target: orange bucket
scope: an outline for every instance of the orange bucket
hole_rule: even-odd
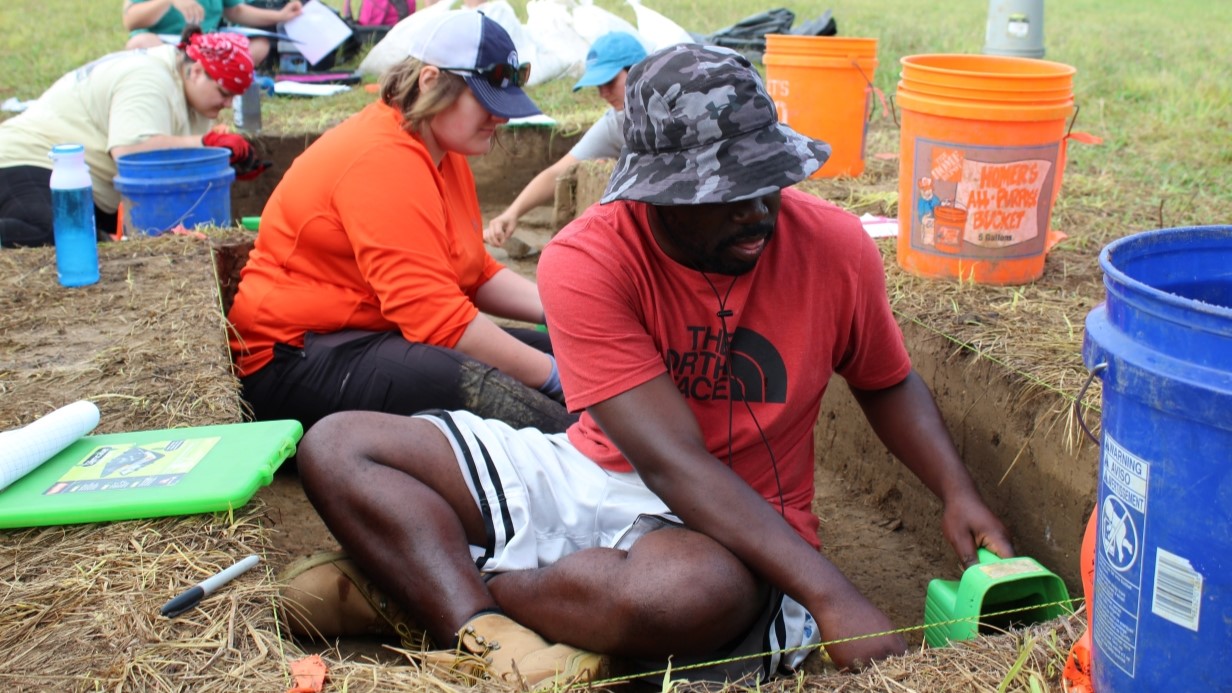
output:
[[[766,68],[767,91],[775,102],[780,121],[802,134],[827,142],[833,148],[829,160],[813,177],[859,176],[864,170],[864,158],[867,123],[871,113],[877,42],[876,38],[864,38],[767,34],[763,63]]]
[[[968,215],[966,210],[960,207],[950,206],[940,206],[934,209],[934,244],[939,251],[954,254],[960,253],[962,246],[962,237]]]
[[[1074,112],[1072,89],[1074,67],[1044,60],[999,56],[935,54],[904,57],[896,99],[901,108],[898,264],[912,274],[1002,285],[1027,283],[1042,276],[1050,233],[1050,214],[1061,186],[1065,159],[1066,122]]]

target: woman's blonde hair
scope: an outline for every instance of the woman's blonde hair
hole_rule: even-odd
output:
[[[442,70],[439,78],[429,90],[421,92],[419,85],[419,77],[425,63],[415,58],[407,58],[388,70],[380,79],[380,97],[383,102],[399,110],[404,118],[403,128],[408,132],[418,133],[423,123],[453,104],[466,87],[465,81],[461,76]]]

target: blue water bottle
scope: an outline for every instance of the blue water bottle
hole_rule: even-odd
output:
[[[90,285],[99,282],[99,266],[92,187],[83,144],[63,144],[54,146],[49,154],[54,163],[50,181],[56,263],[59,280],[62,286],[73,287]]]

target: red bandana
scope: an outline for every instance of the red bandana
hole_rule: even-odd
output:
[[[218,82],[222,87],[233,94],[242,94],[252,82],[254,66],[249,50],[248,38],[240,34],[226,33],[201,33],[192,35],[186,44],[180,44],[188,57],[200,63],[208,75]]]

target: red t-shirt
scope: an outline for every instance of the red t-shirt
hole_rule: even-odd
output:
[[[378,101],[324,134],[294,161],[265,206],[256,243],[241,274],[241,283],[228,317],[237,330],[230,343],[241,375],[250,375],[271,361],[274,343],[302,346],[305,332],[329,333],[347,329],[382,331],[399,330],[408,341],[453,347],[479,311],[471,301],[477,289],[503,267],[486,252],[482,238],[482,221],[473,179],[464,155],[447,153],[438,169],[420,140],[402,129],[400,112]]]
[[[713,288],[701,273],[678,264],[661,251],[649,230],[648,205],[624,201],[593,207],[565,229],[544,249],[539,265],[539,286],[569,407],[577,412],[669,372],[697,419],[710,453],[731,465],[740,476],[784,514],[789,523],[815,547],[818,522],[811,508],[814,489],[813,429],[829,378],[835,372],[859,389],[877,389],[895,385],[906,377],[912,367],[887,299],[881,256],[857,218],[816,197],[785,189],[776,232],[753,271],[741,276],[709,275]],[[628,472],[630,465],[585,411],[567,434],[579,450],[604,468]],[[717,314],[720,305],[729,312],[730,368],[737,385],[730,385],[721,347],[723,326]]]

